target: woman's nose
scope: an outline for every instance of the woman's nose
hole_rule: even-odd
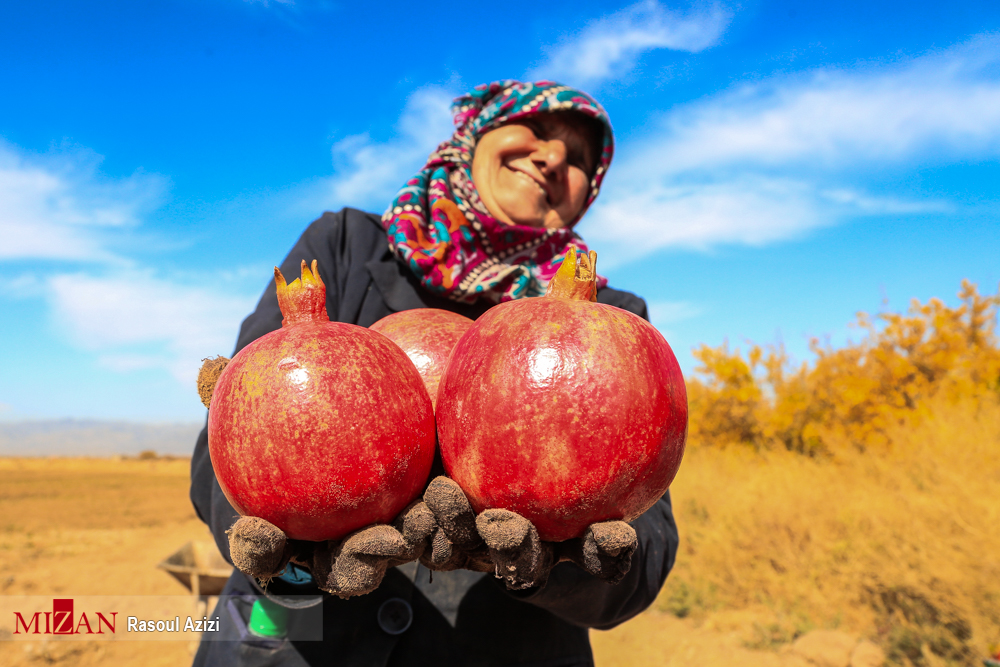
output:
[[[532,154],[532,159],[546,177],[556,176],[567,167],[567,150],[564,142],[560,140],[549,140],[541,142],[539,146]]]

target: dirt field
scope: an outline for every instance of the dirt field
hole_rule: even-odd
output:
[[[209,533],[194,514],[187,497],[188,464],[185,460],[37,459],[0,459],[0,591],[5,595],[174,595],[187,593],[185,588],[155,565],[188,540],[209,539]],[[611,632],[594,634],[600,665],[658,665],[667,664],[686,665],[732,664],[733,657],[747,665],[801,665],[771,651],[750,651],[740,646],[738,637],[703,629],[692,632],[693,623],[682,621],[669,614],[653,611]],[[193,648],[186,642],[120,642],[115,644],[78,642],[21,643],[0,641],[0,665],[128,665],[169,666],[190,664]]]
[[[914,665],[975,665],[1000,635],[998,567],[997,540],[1000,421],[994,416],[973,430],[964,419],[960,439],[948,421],[920,436],[931,448],[897,461],[862,459],[833,464],[786,456],[766,457],[742,451],[690,450],[672,492],[684,544],[677,566],[655,608],[612,631],[591,633],[599,666],[747,667],[878,666],[880,649],[859,640],[874,639],[886,648],[916,646]],[[209,539],[208,531],[196,518],[188,500],[188,462],[184,460],[88,459],[0,459],[0,595],[181,595],[187,590],[155,565],[188,541]],[[190,665],[193,647],[188,642],[0,642],[0,665]],[[938,615],[951,613],[971,630],[955,660],[941,661],[927,649],[941,627],[907,621],[906,608],[890,609],[884,617],[863,591],[906,593]],[[941,466],[943,451],[962,452]],[[935,580],[946,593],[934,598]],[[882,580],[865,577],[877,571]],[[880,581],[889,587],[870,589]]]
[[[0,459],[0,593],[7,595],[179,595],[188,591],[162,570],[155,565],[190,539],[206,539],[210,533],[196,517],[187,498],[187,460],[41,459]],[[186,642],[68,642],[28,643],[0,641],[0,665],[189,665],[192,655]]]

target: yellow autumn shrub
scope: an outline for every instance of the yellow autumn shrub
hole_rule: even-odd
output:
[[[977,664],[1000,639],[1000,496],[1000,343],[996,334],[1000,295],[981,295],[974,285],[964,281],[955,308],[937,299],[912,303],[906,313],[858,314],[859,340],[836,349],[813,340],[813,361],[792,365],[781,346],[752,345],[743,353],[725,346],[696,348],[699,367],[689,382],[689,451],[671,489],[681,541],[677,561],[656,606],[662,611],[739,637],[746,647],[776,650],[812,629],[835,629],[878,643],[892,667],[967,667]]]
[[[791,365],[782,347],[752,345],[745,357],[727,346],[695,348],[694,355],[700,363],[688,384],[690,408],[690,440],[693,446],[744,443],[759,448],[782,448],[811,455],[834,455],[849,448],[860,450],[888,448],[893,428],[925,417],[930,399],[940,397],[953,400],[1000,395],[1000,349],[996,329],[1000,295],[981,295],[974,284],[964,280],[959,295],[962,304],[952,308],[936,297],[923,304],[914,299],[907,313],[859,314],[855,325],[865,336],[858,342],[836,349],[812,340],[813,364]]]

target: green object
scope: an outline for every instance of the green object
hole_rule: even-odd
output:
[[[247,629],[256,636],[278,638],[287,636],[287,621],[288,609],[266,598],[258,598],[253,604]]]

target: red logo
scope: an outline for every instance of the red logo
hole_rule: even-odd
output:
[[[53,634],[73,634],[74,630],[73,625],[73,621],[74,599],[53,599]]]
[[[14,634],[53,634],[60,635],[83,634],[104,634],[105,627],[114,635],[117,612],[110,612],[110,620],[102,612],[97,612],[93,622],[97,626],[95,630],[91,620],[84,611],[79,614],[79,619],[74,616],[74,599],[53,599],[52,612],[35,612],[27,621],[20,612],[14,612],[15,622]],[[41,629],[44,622],[44,630]]]

